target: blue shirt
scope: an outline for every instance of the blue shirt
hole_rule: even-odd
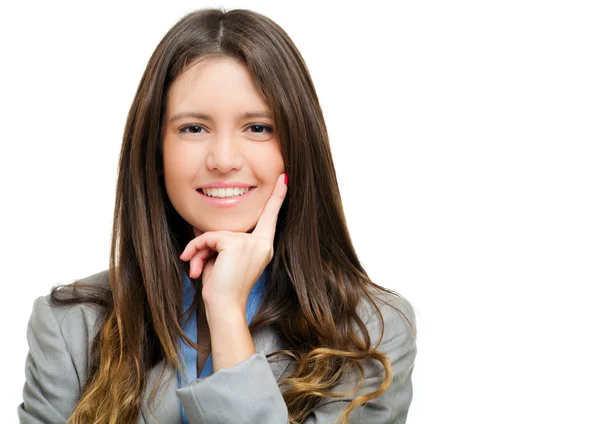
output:
[[[178,387],[180,388],[197,379],[197,351],[180,339],[180,346],[187,369],[187,375],[185,379],[177,372]],[[269,264],[251,290],[246,306],[246,321],[249,326],[260,304],[268,276]],[[183,309],[184,313],[190,308],[195,296],[195,289],[191,281],[185,272],[183,274],[184,285],[183,298]],[[197,343],[197,319],[195,311],[190,317],[188,321],[182,323],[186,334],[191,340]],[[209,353],[208,357],[199,377],[205,377],[211,375],[213,371],[212,353]],[[184,424],[189,424],[189,422],[181,404],[181,410]]]

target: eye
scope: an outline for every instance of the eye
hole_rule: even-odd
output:
[[[188,125],[183,125],[178,131],[178,133],[197,134],[201,133],[202,130],[206,131],[205,128],[200,125],[196,124],[192,124]],[[247,127],[247,129],[250,129],[253,134],[258,134],[273,133],[273,129],[269,126],[260,124],[252,124]]]
[[[268,126],[260,124],[252,124],[247,127],[248,128],[252,130],[258,130],[256,131],[250,131],[256,134],[262,134],[266,132],[270,133],[274,132],[272,128]]]
[[[201,126],[196,124],[191,124],[193,125],[186,125],[182,127],[177,131],[180,133],[185,133],[196,134],[200,132],[200,130],[205,129]]]

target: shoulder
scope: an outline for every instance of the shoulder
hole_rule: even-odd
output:
[[[50,352],[54,349],[63,349],[70,355],[79,375],[86,373],[91,344],[102,322],[104,309],[88,302],[64,304],[58,303],[52,299],[51,294],[38,297],[34,302],[28,326],[28,337],[32,345],[31,335],[37,342],[46,343],[40,348],[47,348]],[[89,288],[108,289],[109,285],[108,278],[108,271],[106,270],[88,276],[70,284],[58,286],[56,291],[60,298],[65,299],[73,298],[77,293],[78,287],[85,285]]]
[[[65,300],[64,304],[54,301],[50,293],[44,296],[39,297],[36,301],[46,305],[51,308],[56,317],[60,322],[75,310],[86,310],[87,314],[100,309],[90,302],[81,302],[75,303],[66,301],[79,298],[88,298],[96,294],[109,291],[110,287],[108,276],[108,270],[104,270],[76,280],[68,284],[60,284],[54,287],[53,291],[58,298]]]
[[[81,317],[85,323],[95,320],[104,311],[100,307],[89,302],[69,303],[64,304],[56,302],[52,299],[51,294],[38,297],[34,304],[34,313],[38,312],[46,315],[51,314],[53,318],[61,327],[82,324]],[[65,299],[72,299],[78,297],[79,294],[89,294],[90,289],[109,290],[109,283],[108,270],[104,270],[75,281],[69,284],[56,286],[55,291],[58,298]]]
[[[349,421],[376,422],[405,422],[413,394],[412,377],[416,355],[416,335],[415,312],[409,301],[402,296],[371,286],[361,300],[357,312],[367,331],[372,351],[361,363],[359,368],[354,366],[344,370],[343,378],[335,385],[335,392],[344,393],[343,397],[325,397],[320,400],[314,412],[315,422],[332,422],[341,415],[343,409],[348,403],[367,395],[372,398],[349,417]],[[354,326],[358,337],[364,340],[363,333],[356,322]]]
[[[19,407],[18,411],[20,422],[50,422],[65,422],[77,403],[82,389],[87,380],[90,349],[104,314],[98,309],[86,303],[56,303],[50,294],[36,298],[34,303],[27,329],[27,339],[29,350],[25,365],[25,373],[26,379],[23,390],[23,401]],[[88,288],[100,287],[100,293],[104,284],[108,285],[108,272],[104,271],[84,278],[78,282],[61,286],[55,291],[55,295],[64,301],[72,301],[77,298],[77,283],[88,284]]]
[[[416,326],[416,318],[414,308],[408,300],[400,295],[373,287],[368,290],[375,304],[365,297],[362,301],[359,313],[367,329],[372,347],[385,355],[389,359],[394,375],[399,376],[410,377],[416,356],[417,348],[416,341],[417,337]],[[378,364],[375,368],[377,373],[384,371]]]
[[[359,315],[367,325],[373,328],[379,328],[384,325],[394,327],[397,331],[408,332],[412,334],[416,338],[416,317],[414,309],[409,300],[396,293],[392,293],[375,287],[368,288],[370,299],[364,296],[359,307]]]

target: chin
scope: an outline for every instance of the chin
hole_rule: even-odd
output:
[[[236,223],[218,223],[211,225],[203,225],[196,228],[203,232],[216,231],[226,231],[246,233],[250,232],[255,229],[256,223],[252,224]]]

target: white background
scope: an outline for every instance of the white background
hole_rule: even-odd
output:
[[[165,32],[188,11],[209,6],[250,8],[271,17],[289,33],[307,62],[325,114],[349,227],[358,253],[372,279],[407,296],[418,311],[419,345],[409,423],[599,423],[600,373],[598,285],[600,281],[600,15],[597,1],[423,1],[348,3],[344,2],[120,2],[116,3],[4,2],[0,13],[1,81],[1,281],[4,287],[1,312],[3,378],[0,422],[17,422],[16,409],[21,400],[27,344],[25,334],[33,300],[54,286],[107,268],[118,155],[126,114],[148,59]]]

